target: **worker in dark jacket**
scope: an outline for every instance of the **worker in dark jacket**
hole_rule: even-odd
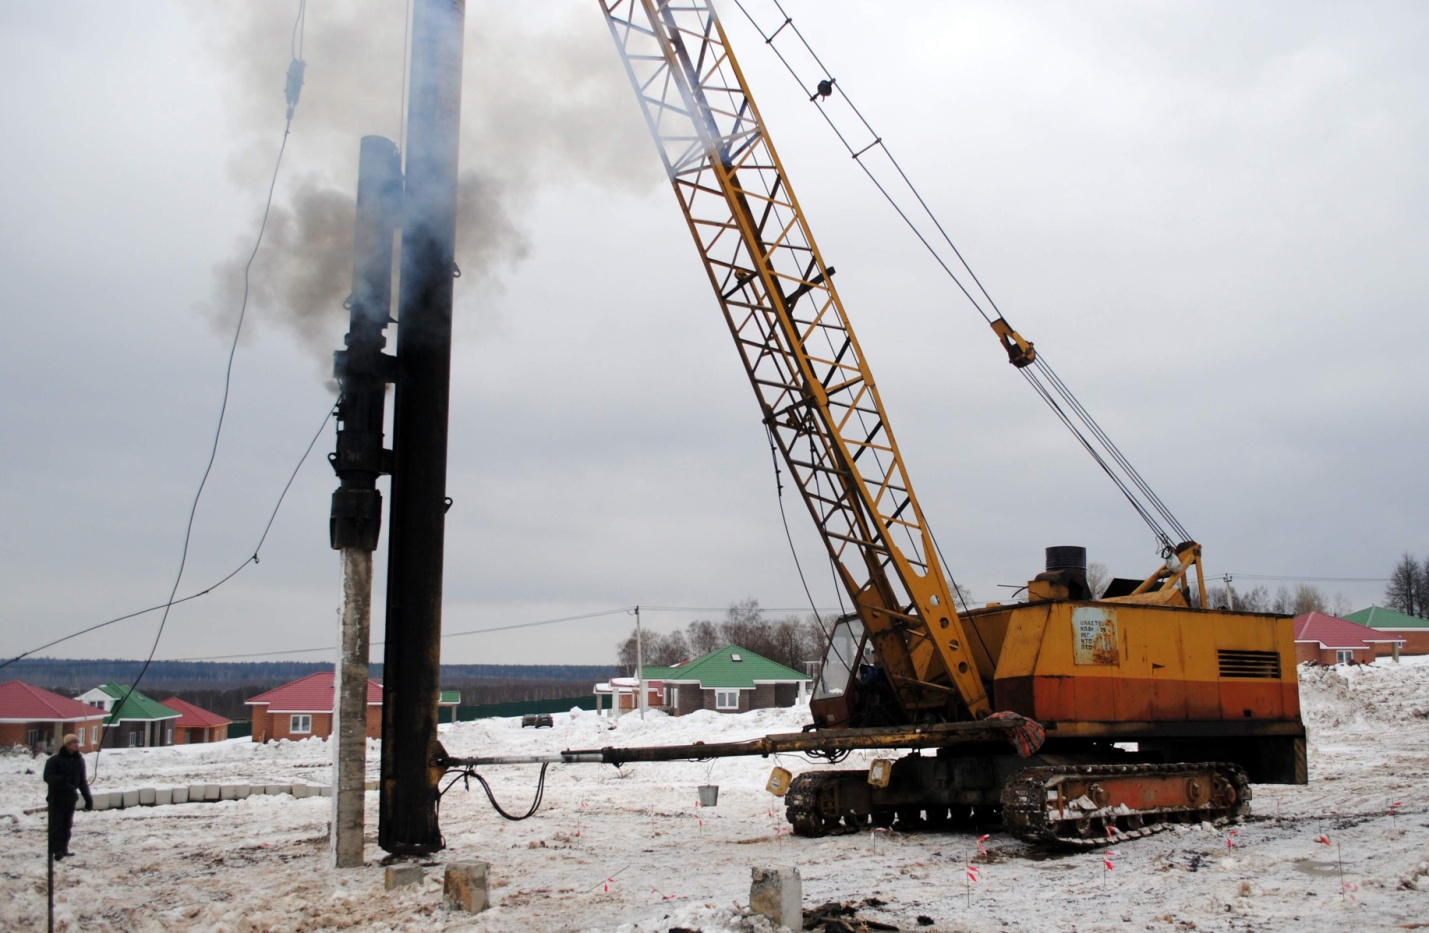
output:
[[[73,855],[68,849],[75,809],[79,797],[83,796],[86,811],[93,809],[93,802],[86,778],[86,769],[83,757],[78,750],[79,740],[75,734],[66,734],[59,751],[47,759],[42,776],[47,786],[49,849],[51,856],[57,860]]]

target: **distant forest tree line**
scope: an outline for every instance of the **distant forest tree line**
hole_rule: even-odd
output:
[[[332,663],[301,661],[247,662],[153,661],[138,689],[159,701],[174,696],[235,721],[250,719],[251,709],[244,704],[254,696],[317,672],[333,670]],[[613,667],[600,665],[516,665],[474,664],[466,665],[442,665],[441,688],[460,691],[462,706],[586,696],[595,683],[611,677]],[[122,659],[25,658],[8,665],[0,679],[17,679],[69,696],[77,696],[104,682],[132,684],[144,665],[142,661]],[[371,664],[370,677],[381,681],[382,664]]]

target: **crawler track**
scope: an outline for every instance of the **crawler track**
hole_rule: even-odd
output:
[[[1003,789],[1003,820],[1009,830],[1026,841],[1087,848],[1106,844],[1108,838],[1134,838],[1149,835],[1175,823],[1228,821],[1248,814],[1251,792],[1244,769],[1230,763],[1155,764],[1031,768],[1014,776]]]

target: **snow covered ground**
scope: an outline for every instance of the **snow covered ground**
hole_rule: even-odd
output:
[[[278,797],[77,814],[72,858],[56,865],[57,929],[93,931],[547,930],[662,931],[680,927],[714,933],[771,929],[747,911],[751,867],[798,867],[807,909],[829,901],[864,903],[858,916],[908,930],[962,931],[1047,930],[1105,931],[1362,930],[1429,929],[1429,657],[1362,668],[1302,669],[1301,695],[1311,740],[1308,787],[1255,786],[1254,816],[1234,830],[1192,825],[1114,847],[1108,872],[1103,848],[1091,853],[1051,853],[994,833],[979,854],[975,836],[871,832],[812,841],[789,837],[780,801],[762,790],[773,762],[760,759],[637,765],[620,770],[600,765],[551,766],[542,809],[525,823],[501,820],[476,786],[455,788],[442,800],[441,823],[448,846],[433,862],[478,859],[492,863],[492,909],[473,918],[441,908],[441,867],[430,867],[424,884],[386,893],[375,840],[376,793],[368,793],[368,868],[332,870],[325,843],[330,799]],[[808,713],[798,709],[728,715],[624,717],[611,729],[591,713],[557,716],[555,729],[524,730],[512,718],[457,724],[442,736],[453,755],[517,754],[614,745],[736,739],[798,728]],[[325,741],[264,745],[238,740],[217,745],[103,752],[94,786],[100,790],[208,782],[328,783],[331,769]],[[0,755],[0,930],[39,930],[45,925],[45,840],[43,804],[39,759]],[[535,787],[536,767],[510,766],[485,771],[505,809],[524,813]],[[697,785],[719,784],[718,806],[697,808]],[[967,881],[966,859],[979,865],[977,883]],[[853,755],[842,767],[865,765],[870,756]],[[796,772],[811,767],[789,758],[782,763]]]

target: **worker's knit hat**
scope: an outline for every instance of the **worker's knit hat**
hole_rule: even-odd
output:
[[[62,745],[67,745],[73,742],[78,742],[78,737],[74,734],[66,734],[63,738]]]

